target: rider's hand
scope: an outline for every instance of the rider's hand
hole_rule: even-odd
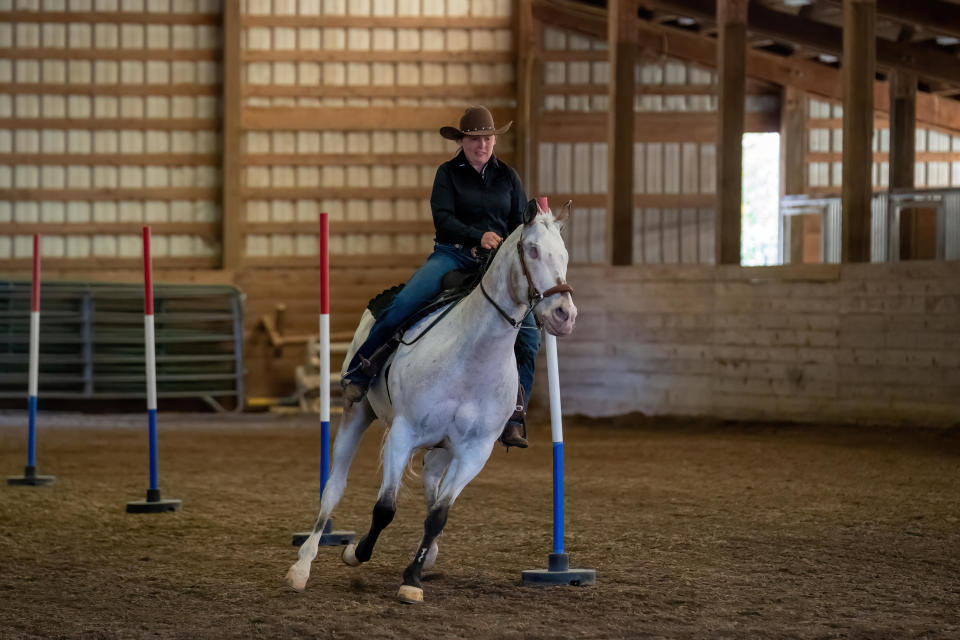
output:
[[[485,249],[490,250],[496,249],[502,243],[502,238],[494,232],[488,231],[481,238],[480,246]]]

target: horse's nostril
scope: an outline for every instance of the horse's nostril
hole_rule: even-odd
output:
[[[557,307],[554,312],[558,319],[562,321],[566,321],[569,317],[569,312],[562,307]]]

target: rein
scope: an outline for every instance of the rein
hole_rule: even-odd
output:
[[[480,282],[480,288],[484,296],[502,316],[506,322],[516,329],[520,329],[523,319],[541,302],[546,298],[556,294],[573,293],[573,287],[565,282],[554,286],[541,293],[537,288],[533,281],[526,263],[525,254],[523,247],[523,236],[521,230],[521,236],[517,243],[517,248],[522,269],[528,285],[527,308],[519,320],[514,320],[488,293],[484,287],[482,278]],[[491,252],[491,260],[495,252]]]

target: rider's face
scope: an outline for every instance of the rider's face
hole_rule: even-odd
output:
[[[484,165],[490,158],[493,152],[496,141],[496,135],[486,135],[484,136],[463,136],[461,143],[465,154],[470,164],[476,167]]]

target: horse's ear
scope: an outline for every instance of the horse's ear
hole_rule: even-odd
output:
[[[527,226],[531,225],[534,221],[539,212],[539,208],[535,199],[531,199],[528,203],[523,215],[523,224]]]
[[[569,200],[561,206],[560,211],[555,217],[555,222],[561,226],[561,229],[565,224],[569,218],[570,213],[572,209],[572,200]]]

